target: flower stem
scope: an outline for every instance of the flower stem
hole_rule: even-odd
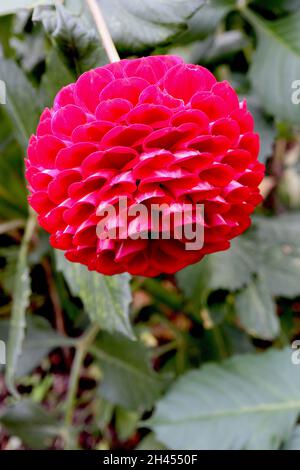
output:
[[[15,385],[14,377],[16,366],[16,362],[21,353],[25,333],[26,323],[25,315],[31,292],[30,287],[24,286],[23,276],[29,276],[28,259],[28,254],[31,240],[34,234],[36,226],[36,216],[33,210],[29,208],[29,213],[19,251],[16,270],[13,296],[7,350],[7,363],[5,377],[6,384],[8,389],[15,398],[19,400],[20,396]],[[20,295],[24,297],[21,304],[19,304],[19,297]]]
[[[67,446],[71,447],[70,429],[72,425],[73,421],[74,412],[76,403],[76,398],[81,369],[86,355],[90,347],[97,335],[100,329],[98,325],[92,324],[88,329],[79,339],[76,345],[76,350],[74,358],[70,375],[70,379],[68,393],[66,401],[65,420],[65,425],[67,437]]]
[[[96,0],[86,0],[88,6],[90,10],[96,25],[98,31],[110,62],[119,62],[120,58],[111,36],[107,26],[103,15],[100,7]]]

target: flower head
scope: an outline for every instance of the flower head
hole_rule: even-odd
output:
[[[258,186],[264,176],[264,166],[258,162],[259,138],[253,131],[253,119],[247,108],[245,101],[240,103],[235,92],[227,82],[218,82],[208,70],[201,66],[186,64],[177,56],[154,56],[139,59],[125,60],[86,72],[74,83],[65,87],[57,94],[52,109],[44,109],[35,135],[30,138],[26,163],[26,174],[31,194],[28,201],[38,214],[39,224],[51,234],[50,241],[53,247],[64,250],[68,260],[85,264],[90,269],[106,274],[129,273],[148,276],[175,272],[189,264],[199,261],[204,255],[229,248],[231,239],[242,233],[250,224],[250,215],[261,200]],[[112,238],[98,237],[97,228],[105,216],[107,227],[120,228],[123,220],[117,205],[121,197],[125,198],[130,208],[142,203],[149,208],[153,204],[165,204],[172,208],[172,214],[184,204],[204,204],[204,219],[192,214],[191,224],[202,224],[205,241],[200,249],[186,250],[186,240],[175,235],[175,226],[171,231],[169,239],[121,236],[119,232]],[[142,228],[136,223],[137,215],[127,218],[127,233],[151,232],[151,223]],[[116,215],[106,215],[101,210],[110,206],[116,207]]]

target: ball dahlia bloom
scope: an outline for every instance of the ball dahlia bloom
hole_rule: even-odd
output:
[[[76,82],[65,87],[57,94],[52,109],[44,109],[35,135],[30,138],[26,163],[26,173],[30,192],[29,203],[38,214],[39,224],[51,234],[50,242],[53,247],[64,250],[67,260],[84,264],[90,269],[106,274],[126,272],[137,275],[153,276],[163,273],[173,273],[190,264],[199,261],[204,255],[229,248],[231,239],[242,233],[250,224],[249,216],[261,199],[258,186],[264,176],[264,166],[258,162],[259,138],[253,131],[253,120],[245,101],[240,102],[235,92],[226,81],[218,82],[208,70],[201,66],[186,64],[177,56],[153,56],[110,64],[84,73]],[[185,241],[171,235],[170,239],[128,238],[103,239],[97,236],[97,225],[102,217],[97,211],[98,206],[116,205],[120,197],[126,197],[130,207],[142,203],[149,207],[152,203],[166,203],[173,207],[179,207],[183,204],[204,204],[204,218],[192,223],[202,223],[204,230],[204,243],[201,249],[186,250]],[[135,221],[133,217],[127,221],[129,231],[137,230]],[[119,223],[113,216],[108,225],[115,226]]]

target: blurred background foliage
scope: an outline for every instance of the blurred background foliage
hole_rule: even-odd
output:
[[[64,449],[68,448],[89,449],[224,449],[300,449],[300,432],[297,423],[300,410],[300,369],[291,362],[291,344],[300,333],[300,105],[292,102],[293,82],[300,79],[300,0],[98,0],[121,58],[155,54],[179,54],[188,62],[203,64],[220,80],[228,80],[249,104],[261,137],[260,160],[266,164],[266,175],[261,188],[266,199],[253,218],[253,224],[246,234],[233,241],[230,251],[215,254],[173,276],[162,276],[156,279],[130,278],[126,275],[106,277],[67,262],[50,248],[47,234],[36,227],[33,214],[28,213],[23,163],[28,138],[35,129],[41,110],[50,105],[57,91],[88,69],[108,62],[85,1],[2,0],[0,7],[0,79],[6,83],[7,102],[0,109],[0,337],[7,345],[7,364],[0,377],[0,449]]]

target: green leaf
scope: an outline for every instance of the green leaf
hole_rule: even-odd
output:
[[[69,262],[65,258],[62,252],[56,251],[57,269],[62,272],[73,295],[80,297],[85,309],[91,320],[96,323],[105,330],[112,332],[117,331],[129,337],[134,337],[129,319],[129,307],[131,302],[130,277],[127,273],[113,276],[105,276],[96,272],[89,271],[86,266]]]
[[[5,266],[1,269],[0,274],[0,280],[3,291],[7,294],[12,297],[13,292],[14,288],[14,282],[15,278],[17,261],[18,261],[19,247],[12,245],[14,246],[7,247],[0,249],[0,257],[5,261]]]
[[[258,37],[258,46],[253,58],[250,70],[250,78],[257,95],[265,109],[279,119],[293,123],[300,124],[300,107],[292,102],[292,95],[293,91],[292,84],[294,80],[299,80],[300,74],[300,31],[299,27],[300,15],[300,11],[294,14],[276,21],[267,21],[251,11],[243,8],[242,12],[256,30]]]
[[[184,269],[177,274],[179,286],[183,288],[187,296],[198,296],[201,289],[213,290],[222,289],[233,291],[240,289],[250,284],[255,274],[262,277],[265,281],[266,288],[271,295],[281,296],[292,298],[300,294],[299,278],[300,274],[300,243],[294,233],[300,233],[300,221],[299,212],[294,214],[289,214],[273,217],[256,217],[251,231],[232,241],[230,249],[226,251],[210,255],[199,263]]]
[[[200,8],[204,4],[204,0],[145,0],[142,2],[139,0],[98,0],[108,25],[114,41],[119,49],[134,52],[145,50],[166,42],[173,36],[185,28],[188,18]]]
[[[203,295],[203,291],[207,291],[221,289],[235,290],[247,285],[250,281],[257,268],[257,248],[250,239],[244,236],[236,239],[231,242],[231,246],[229,250],[207,256],[203,260],[180,271],[176,276],[180,286],[187,296],[194,299],[199,299],[200,295]]]
[[[6,407],[0,414],[0,422],[11,435],[18,436],[22,441],[26,445],[33,449],[43,449],[50,446],[53,439],[59,432],[57,418],[48,413],[39,405],[28,400],[23,400]]]
[[[291,213],[277,217],[267,218],[257,218],[258,230],[258,234],[256,242],[261,251],[261,260],[258,266],[258,271],[264,277],[268,291],[273,295],[291,298],[295,297],[300,294],[300,287],[299,283],[300,273],[300,242],[294,234],[300,233],[300,220],[299,213]]]
[[[30,279],[30,273],[28,263],[28,248],[35,225],[35,216],[31,213],[29,217],[19,252],[17,263],[13,295],[13,299],[8,340],[7,349],[7,361],[5,378],[8,389],[14,394],[17,395],[14,384],[14,378],[17,367],[18,360],[21,353],[24,339],[26,320],[25,318],[26,310],[28,306],[31,292]]]
[[[0,108],[0,119],[1,123],[0,130],[0,220],[10,220],[14,218],[26,218],[28,213],[27,194],[24,178],[24,155],[22,150],[15,138],[13,125],[8,115],[4,112],[4,108]]]
[[[115,406],[112,403],[100,396],[101,397],[97,397],[96,401],[97,407],[96,416],[97,426],[98,424],[100,430],[104,433],[106,429],[109,425],[113,418]]]
[[[55,0],[4,0],[0,6],[0,15],[6,15],[17,12],[17,10],[24,9],[32,9],[37,6],[40,5],[50,5],[55,3]]]
[[[299,8],[299,4],[298,0],[268,0],[267,2],[264,0],[250,0],[250,3],[258,6],[263,8],[264,9],[272,11],[273,15],[275,13],[281,14],[284,12],[290,12],[297,11]]]
[[[241,324],[250,335],[267,340],[273,340],[279,335],[280,329],[280,325],[278,317],[276,313],[276,307],[271,295],[269,293],[263,277],[261,276],[254,280],[243,290],[236,295],[236,308],[238,318]]]
[[[96,345],[92,352],[99,361],[101,369],[103,370],[103,378],[100,385],[100,395],[113,403],[132,410],[143,411],[151,408],[158,397],[160,393],[161,387],[160,380],[151,367],[147,351],[145,347],[140,343],[136,341],[132,341],[120,335],[113,335],[106,333],[102,333],[98,338]]]
[[[210,0],[210,2],[206,2],[196,13],[189,18],[187,23],[188,25],[187,31],[183,32],[178,38],[178,43],[189,42],[194,41],[198,39],[203,39],[214,32],[217,26],[225,17],[235,5],[235,0]]]
[[[136,450],[167,450],[166,446],[165,446],[156,439],[154,434],[153,433],[149,433],[148,435],[141,440],[136,448]]]
[[[57,4],[55,9],[44,7],[39,7],[34,12],[33,21],[41,21],[46,32],[50,37],[54,44],[63,56],[66,64],[75,71],[77,76],[89,69],[106,64],[108,60],[105,52],[100,42],[99,37],[93,28],[87,26],[82,19],[71,14],[64,6]]]
[[[57,333],[56,331],[52,329],[48,321],[42,317],[36,316],[32,316],[27,319],[25,337],[22,350],[22,354],[18,360],[15,373],[16,377],[22,377],[31,373],[52,350],[58,347],[74,345],[74,341]],[[0,338],[5,341],[7,341],[9,326],[9,321],[3,319],[0,323]]]
[[[16,271],[14,284],[12,308],[7,350],[6,382],[9,389],[12,393],[17,394],[14,385],[14,378],[19,357],[21,353],[24,337],[25,323],[25,314],[28,306],[31,291],[30,284],[30,275],[28,263],[28,249],[30,241],[35,225],[35,217],[32,212],[28,219],[23,239],[21,244],[16,267]],[[21,144],[25,150],[30,135],[34,130],[37,123],[40,109],[36,99],[36,93],[22,71],[13,61],[0,59],[0,79],[6,83],[7,101],[6,108],[15,125],[15,134]]]
[[[26,149],[28,144],[28,140],[30,136],[35,130],[39,117],[42,106],[37,97],[37,93],[22,71],[13,60],[0,59],[0,80],[4,80],[6,87],[6,100],[5,111],[7,110],[14,124],[16,137],[24,149]]]
[[[172,47],[168,50],[168,53],[181,56],[186,63],[199,63],[203,65],[207,65],[221,61],[224,62],[230,56],[245,48],[248,44],[249,41],[245,34],[240,31],[235,30],[233,31],[225,31],[216,35],[212,35],[201,41],[196,41],[191,44],[183,45]]]
[[[246,96],[248,108],[252,114],[254,119],[255,127],[255,132],[259,133],[260,139],[260,145],[259,160],[264,164],[269,156],[270,157],[273,153],[273,147],[276,135],[276,129],[274,123],[269,121],[265,116],[256,96],[252,95]]]
[[[74,73],[67,67],[62,58],[60,53],[57,48],[52,48],[46,58],[46,70],[42,78],[41,83],[41,89],[45,96],[45,100],[50,107],[54,99],[59,90],[63,87],[75,81],[76,77]]]
[[[299,281],[300,273],[300,246],[288,245],[283,245],[270,247],[264,252],[266,263],[261,265],[261,271],[265,275],[268,291],[275,296],[283,296],[289,298],[293,298],[299,295],[300,291]]]
[[[292,364],[290,348],[281,351],[271,350],[262,354],[236,356],[219,364],[206,364],[200,369],[189,372],[180,378],[166,395],[159,401],[153,417],[148,421],[148,425],[155,433],[159,441],[174,449],[204,449],[208,450],[235,449],[277,449],[291,432],[300,411],[299,389],[300,385],[300,369]]]
[[[139,414],[135,411],[128,410],[121,407],[117,407],[115,413],[115,423],[118,439],[122,442],[126,441],[133,435],[136,430],[138,426],[139,418]]]
[[[226,341],[228,345],[228,348],[230,355],[242,354],[251,353],[255,352],[255,347],[252,342],[250,337],[242,330],[236,326],[229,324],[224,324],[223,327],[224,334],[226,335]]]
[[[300,232],[300,222],[299,213],[272,217],[255,217],[252,229],[247,234],[232,241],[232,245],[229,250],[211,255],[203,259],[200,263],[188,267],[176,274],[179,286],[184,292],[187,298],[191,299],[197,307],[205,304],[207,297],[211,291],[222,289],[234,292],[240,290],[236,295],[236,312],[240,323],[247,332],[256,337],[269,340],[276,338],[279,332],[279,322],[275,312],[274,296],[293,298],[300,294],[300,243],[294,234]]]
[[[211,276],[212,268],[209,257],[206,257],[198,263],[189,266],[178,272],[176,276],[178,283],[179,288],[183,291],[186,297],[192,299],[196,304],[200,306],[206,298],[209,292],[209,284],[208,280]]]
[[[34,73],[44,62],[45,58],[45,36],[41,28],[35,28],[29,33],[25,32],[26,30],[26,23],[23,27],[24,33],[23,33],[17,37],[13,36],[10,41],[11,45],[13,49],[16,60],[24,71],[29,74],[32,72]]]
[[[297,425],[293,430],[289,438],[285,443],[283,447],[283,450],[300,450],[300,425]]]
[[[8,56],[13,52],[11,46],[10,42],[12,31],[14,18],[12,14],[7,16],[0,16],[0,50],[6,57]]]
[[[252,273],[256,272],[258,258],[257,249],[254,243],[245,236],[232,240],[230,249],[226,251],[217,253],[212,255],[210,260],[212,264],[212,273],[209,285],[212,290],[221,289],[236,290],[248,284],[252,277]]]

